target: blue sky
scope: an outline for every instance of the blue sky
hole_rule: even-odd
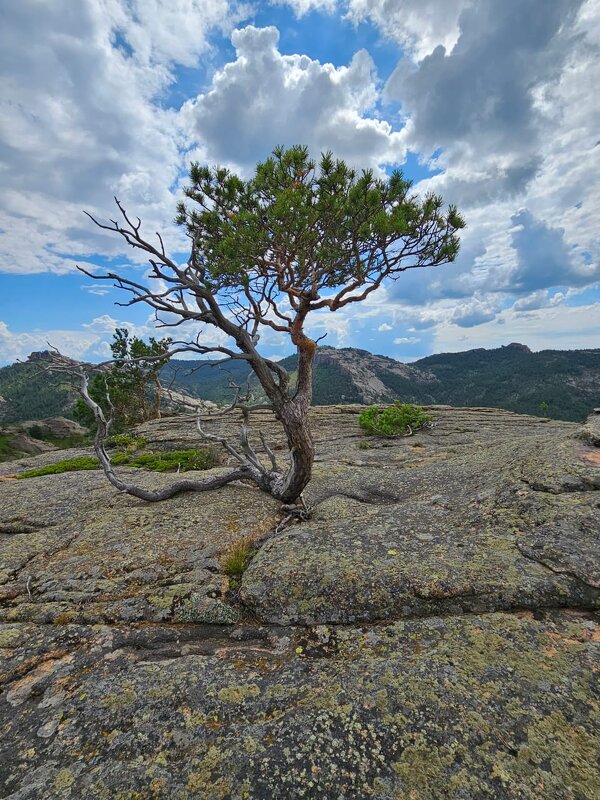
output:
[[[599,154],[600,0],[365,0],[284,0],[241,4],[224,0],[58,0],[44,4],[30,0],[5,0],[0,40],[2,125],[0,139],[0,366],[51,344],[72,357],[90,360],[106,359],[114,326],[128,325],[139,336],[157,335],[148,309],[119,307],[120,292],[85,278],[75,267],[130,269],[142,278],[146,266],[114,238],[97,230],[81,212],[84,208],[103,220],[113,215],[112,198],[115,193],[150,232],[161,230],[172,255],[184,259],[185,239],[171,223],[190,160],[223,164],[245,175],[278,144],[306,143],[314,154],[329,148],[358,168],[369,167],[384,174],[400,166],[419,192],[434,190],[458,205],[468,222],[457,263],[433,270],[408,272],[358,307],[314,318],[310,330],[333,346],[357,346],[407,361],[433,353],[522,342],[534,349],[600,347],[600,159]],[[287,355],[289,343],[267,335],[262,342],[266,356]]]

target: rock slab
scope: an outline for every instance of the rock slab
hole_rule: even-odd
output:
[[[305,499],[314,509],[310,521],[274,532],[281,517],[277,502],[246,485],[231,485],[209,495],[183,495],[153,506],[115,492],[98,472],[68,473],[24,480],[3,479],[0,484],[0,794],[6,800],[191,798],[254,800],[278,798],[417,800],[500,798],[526,800],[594,800],[600,795],[598,670],[600,641],[598,621],[600,451],[581,427],[485,409],[433,408],[434,431],[394,441],[364,437],[357,425],[358,406],[314,409],[317,462]],[[143,427],[148,446],[157,450],[198,444],[190,419],[173,418]],[[243,538],[258,550],[241,581],[224,574],[224,554]],[[279,454],[284,441],[271,416],[262,412],[256,421]],[[65,456],[49,453],[10,464],[12,473]],[[150,488],[171,478],[129,469],[127,474]],[[235,422],[212,422],[215,432],[234,437]]]

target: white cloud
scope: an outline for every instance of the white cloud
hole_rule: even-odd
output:
[[[64,0],[44,4],[30,0],[8,0],[3,5],[3,23],[0,29],[0,56],[3,66],[0,79],[0,112],[4,121],[0,135],[0,169],[4,189],[0,197],[0,226],[5,232],[0,253],[0,271],[19,272],[53,271],[63,272],[75,269],[71,256],[121,253],[127,248],[118,240],[95,229],[82,213],[84,208],[104,217],[113,214],[111,198],[115,193],[147,223],[149,230],[167,229],[167,242],[178,241],[173,232],[174,197],[169,188],[176,182],[184,162],[180,148],[184,142],[175,111],[163,107],[161,100],[172,81],[174,64],[193,66],[208,47],[208,33],[216,27],[230,27],[240,16],[225,0],[87,0],[74,3]]]
[[[21,332],[12,332],[6,324],[0,320],[0,363],[10,363],[20,360],[25,360],[31,352],[47,350],[53,347],[59,350],[63,354],[75,359],[83,359],[89,349],[99,341],[98,334],[69,330],[56,330]]]
[[[400,133],[372,112],[378,97],[378,82],[373,61],[365,49],[356,53],[347,67],[337,67],[314,60],[305,55],[282,55],[278,48],[279,31],[274,27],[260,28],[249,26],[233,32],[232,42],[236,49],[236,60],[227,64],[215,74],[209,90],[184,106],[183,117],[187,120],[189,136],[201,142],[201,151],[207,160],[249,169],[258,161],[264,159],[276,145],[306,144],[314,154],[329,149],[354,165],[375,167],[386,162],[403,160],[404,154]]]
[[[356,23],[368,20],[379,27],[384,35],[396,41],[417,60],[421,60],[437,46],[441,45],[448,51],[452,50],[459,36],[458,18],[462,10],[470,4],[471,0],[348,0],[347,17]]]
[[[502,312],[497,320],[492,320],[471,329],[460,328],[448,321],[438,323],[432,345],[432,352],[453,352],[480,347],[498,347],[513,342],[526,343],[532,350],[555,349],[577,349],[600,348],[600,325],[597,305],[570,306],[562,304],[549,309],[545,308],[525,314],[510,309]]]
[[[271,0],[272,5],[288,6],[292,9],[297,17],[301,17],[312,11],[319,11],[327,13],[332,13],[336,7],[337,0]]]
[[[419,270],[397,286],[397,297],[421,304],[446,297],[465,299],[477,294],[480,299],[492,292],[518,297],[549,286],[587,286],[600,281],[600,244],[597,197],[600,192],[600,164],[597,141],[600,128],[600,101],[594,87],[600,82],[600,9],[597,0],[561,0],[549,6],[540,0],[509,0],[505,3],[477,0],[466,5],[458,21],[459,37],[452,51],[437,50],[414,68],[401,62],[386,91],[402,103],[409,120],[403,134],[411,147],[426,153],[438,146],[443,147],[434,164],[442,173],[419,184],[419,191],[433,190],[457,204],[467,218],[468,228],[461,233],[462,247],[457,263],[424,276]]]
[[[413,344],[417,343],[421,341],[418,337],[398,337],[393,340],[393,344]]]
[[[514,311],[523,312],[528,312],[534,310],[551,307],[557,305],[566,299],[566,295],[560,291],[550,296],[547,291],[542,289],[533,292],[529,295],[523,297],[516,301],[512,307]]]
[[[600,103],[596,89],[600,82],[600,9],[598,0],[505,0],[347,0],[284,0],[299,17],[313,11],[345,13],[355,23],[370,21],[406,53],[388,84],[385,96],[400,104],[407,126],[382,120],[381,86],[371,55],[362,49],[345,67],[320,62],[304,54],[283,55],[275,28],[244,27],[232,33],[236,57],[224,66],[211,49],[211,32],[228,33],[248,11],[225,0],[83,0],[79,3],[5,0],[0,38],[0,111],[1,231],[0,272],[72,271],[78,262],[89,268],[97,253],[113,258],[127,252],[121,241],[94,228],[80,212],[84,207],[103,217],[112,213],[110,199],[115,192],[144,222],[145,231],[165,230],[169,248],[184,241],[170,223],[188,157],[226,163],[246,172],[276,144],[307,143],[314,153],[329,148],[359,167],[402,162],[408,146],[425,158],[438,146],[434,164],[442,173],[420,184],[459,204],[469,221],[458,262],[437,269],[410,271],[365,302],[334,315],[320,315],[310,324],[315,337],[329,330],[328,344],[360,343],[365,333],[393,331],[408,340],[412,331],[438,332],[432,347],[449,349],[443,342],[501,341],[510,324],[535,346],[535,325],[545,328],[545,341],[560,342],[560,324],[573,334],[573,343],[585,340],[572,321],[586,319],[582,311],[554,313],[572,300],[574,287],[584,287],[600,280],[600,229],[598,225]],[[105,352],[115,319],[100,317],[83,329],[87,339],[77,344],[81,331],[31,332],[28,349],[41,349],[53,333],[75,354],[94,336],[93,353]],[[219,67],[203,75],[205,88],[179,111],[166,107],[177,64],[194,69],[200,58]],[[16,352],[15,334],[0,330],[5,352]],[[156,335],[153,321],[131,328],[135,335]],[[548,288],[569,285],[570,292],[548,295]],[[282,346],[265,336],[263,343],[274,350]],[[99,294],[107,290],[98,284],[85,290]]]

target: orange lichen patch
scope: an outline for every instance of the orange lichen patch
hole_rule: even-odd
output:
[[[593,451],[589,451],[581,455],[581,459],[587,463],[600,467],[600,450]]]
[[[11,706],[16,706],[21,704],[31,696],[42,681],[62,667],[72,662],[74,658],[74,654],[65,654],[67,655],[49,657],[32,671],[24,677],[12,684],[6,695],[6,699]]]

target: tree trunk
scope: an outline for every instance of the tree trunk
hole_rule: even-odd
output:
[[[308,411],[309,405],[303,402],[298,403],[296,398],[283,404],[276,414],[283,425],[286,435],[291,461],[289,468],[283,476],[279,476],[271,485],[270,492],[278,499],[287,504],[296,502],[311,479],[314,456],[314,444],[308,418]]]
[[[154,379],[154,398],[153,415],[153,419],[161,419],[161,412],[160,408],[161,400],[161,389],[162,389],[159,376],[155,374]]]
[[[290,466],[285,475],[275,480],[271,488],[271,493],[286,504],[296,502],[311,479],[314,459],[314,444],[308,418],[308,412],[312,402],[313,380],[313,365],[316,348],[315,342],[304,334],[301,326],[304,318],[299,318],[292,338],[298,349],[298,374],[296,394],[292,400],[288,396],[275,405],[275,411],[285,430],[290,456]]]

